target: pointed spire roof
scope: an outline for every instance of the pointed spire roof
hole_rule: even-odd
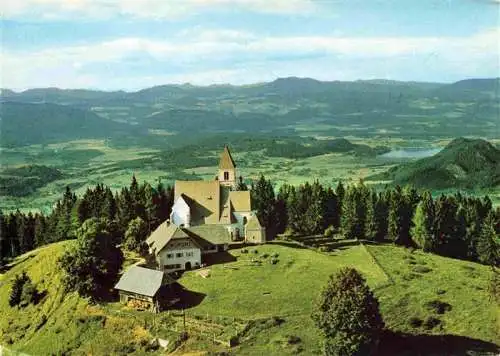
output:
[[[236,165],[232,157],[228,147],[226,144],[223,151],[220,156],[219,168],[222,169],[232,169],[236,168]]]

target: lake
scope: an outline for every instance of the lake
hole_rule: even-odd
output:
[[[389,152],[383,154],[378,156],[383,158],[398,159],[418,159],[428,157],[440,152],[443,148],[420,148],[414,147],[416,148],[408,148],[393,150]]]

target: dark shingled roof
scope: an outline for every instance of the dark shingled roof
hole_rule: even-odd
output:
[[[171,278],[167,276],[161,271],[140,267],[136,266],[132,266],[123,274],[119,281],[115,286],[115,289],[152,297],[155,296],[158,291],[164,282],[164,281],[169,284],[173,282]]]

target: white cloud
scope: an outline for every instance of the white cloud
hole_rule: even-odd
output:
[[[122,16],[136,18],[161,19],[176,19],[194,14],[200,11],[225,11],[244,10],[263,13],[290,14],[302,14],[316,11],[317,5],[311,0],[4,0],[0,13],[2,18],[28,18],[35,20],[69,19],[73,20],[84,19],[106,19]]]
[[[4,49],[0,62],[3,74],[1,86],[19,89],[39,86],[128,88],[156,84],[160,78],[166,82],[180,82],[191,81],[197,84],[254,82],[266,78],[275,71],[279,75],[318,76],[326,68],[315,66],[314,59],[326,57],[330,64],[339,59],[352,61],[352,66],[357,67],[357,61],[382,61],[421,58],[430,63],[448,66],[450,71],[465,76],[489,70],[498,70],[500,54],[498,41],[500,28],[495,28],[489,31],[465,37],[376,37],[370,38],[331,36],[259,37],[251,33],[228,30],[210,30],[196,29],[167,40],[157,40],[133,37],[123,38],[91,44],[46,49],[34,52],[12,51]],[[181,68],[179,73],[167,75],[156,70],[157,76],[148,76],[150,61],[167,70],[171,68]],[[307,64],[296,62],[295,58],[307,58]],[[130,78],[142,78],[134,86]],[[370,77],[369,69],[365,69],[365,77]],[[112,74],[121,70],[122,76]],[[423,69],[427,63],[419,63]],[[130,64],[135,66],[133,70],[128,68]],[[409,73],[417,68],[408,68]]]

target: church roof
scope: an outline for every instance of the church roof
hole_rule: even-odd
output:
[[[191,219],[193,224],[215,224],[219,222],[220,212],[220,188],[219,181],[213,180],[215,181],[175,181],[175,202],[182,195],[183,198],[190,207]]]
[[[149,247],[156,250],[156,253],[159,253],[168,243],[170,241],[174,239],[189,238],[189,237],[181,228],[174,224],[167,221],[165,221],[147,238],[146,242]]]
[[[244,211],[246,212],[251,211],[251,203],[250,192],[248,191],[231,191],[229,196],[230,202],[231,202],[234,209],[234,211]]]
[[[236,165],[233,159],[229,150],[228,146],[226,144],[223,151],[220,155],[219,168],[222,169],[232,169],[236,168]]]

